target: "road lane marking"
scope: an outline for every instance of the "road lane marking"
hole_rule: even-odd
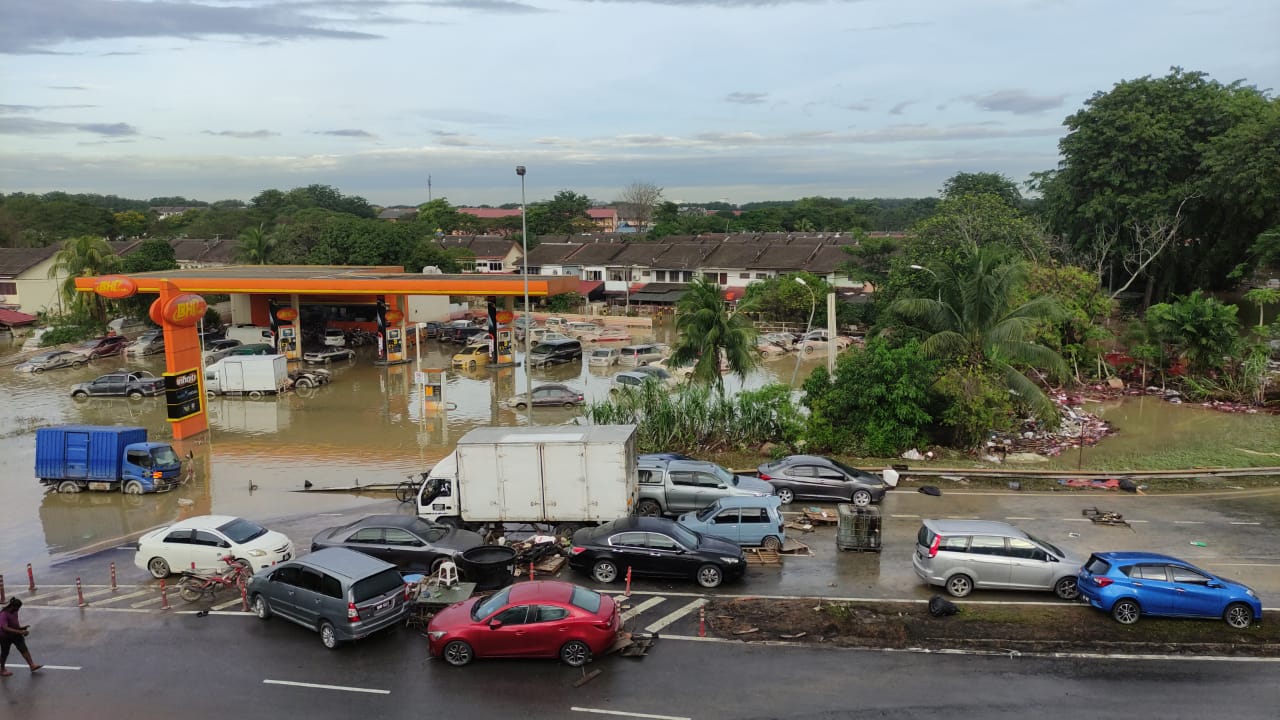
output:
[[[624,624],[633,617],[646,610],[665,601],[666,597],[655,596],[627,610],[621,614],[621,620]]]
[[[1062,518],[1061,521],[1072,522],[1093,522],[1088,518]]]
[[[24,608],[43,610],[69,610],[88,611],[111,612],[138,613],[148,613],[153,611],[146,609],[124,608],[86,606],[85,607],[58,605],[39,605],[23,604]]]
[[[325,517],[341,517],[346,513],[319,513],[318,516]]]
[[[82,666],[71,666],[49,665],[42,665],[41,670],[54,670],[77,671],[82,670]]]
[[[1032,521],[1037,519],[1033,517],[1008,516],[1004,519],[1009,520]]]
[[[156,592],[148,588],[123,595],[111,597],[107,602],[117,602],[149,594],[149,593]]]
[[[646,627],[645,631],[651,633],[656,633],[666,627],[704,605],[708,602],[708,598],[699,598],[674,611],[663,617]]]
[[[896,518],[919,518],[920,516],[916,514],[892,514],[891,517]]]
[[[1175,524],[1205,524],[1205,521],[1192,521],[1180,520],[1176,520],[1172,522]]]
[[[146,600],[130,604],[130,608],[141,608],[150,605],[160,603],[163,599],[158,591],[156,596]]]
[[[235,599],[211,606],[211,610],[225,610],[235,605],[242,605],[244,601],[242,598],[235,598]]]
[[[387,690],[334,685],[277,680],[264,679],[263,683],[268,684],[307,688],[334,690],[350,692],[385,695],[391,694],[391,691]]]
[[[652,720],[691,720],[691,718],[680,716],[640,713],[613,710],[589,708],[577,707],[570,707],[571,711],[577,712],[626,717],[637,718],[642,718]]]
[[[946,519],[974,520],[978,520],[980,518],[977,516],[946,516]]]
[[[1236,521],[1232,521],[1228,524],[1235,525],[1260,525],[1260,522],[1250,522]]]
[[[91,598],[99,597],[105,595],[107,595],[113,592],[110,588],[106,588],[106,589],[83,593],[83,597],[86,601]]]

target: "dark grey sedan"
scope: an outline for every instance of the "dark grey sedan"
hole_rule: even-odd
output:
[[[483,544],[483,538],[477,533],[433,523],[412,515],[371,515],[344,526],[324,530],[314,537],[311,546],[312,551],[333,547],[340,547],[361,552],[393,564],[402,572],[435,573],[445,561],[457,562],[457,558],[463,551]]]
[[[763,464],[758,467],[759,477],[773,485],[776,494],[785,505],[796,499],[848,502],[861,508],[882,500],[888,487],[881,478],[829,458],[807,455],[792,455],[777,461]]]

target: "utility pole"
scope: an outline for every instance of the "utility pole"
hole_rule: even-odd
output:
[[[432,179],[430,173],[428,176],[428,202],[430,203],[432,200]]]

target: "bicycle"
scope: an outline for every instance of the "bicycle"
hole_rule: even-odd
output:
[[[408,479],[399,483],[396,488],[396,498],[402,504],[410,502],[417,498],[421,487],[426,482],[428,471],[424,471],[419,474],[419,479],[415,481],[413,475],[406,476]]]
[[[207,596],[211,596],[221,588],[234,588],[242,592],[246,589],[248,579],[252,574],[251,566],[229,555],[219,558],[227,563],[227,567],[211,574],[194,571],[183,571],[178,586],[179,595],[185,602],[195,602]]]

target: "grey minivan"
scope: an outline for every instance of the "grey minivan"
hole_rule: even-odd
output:
[[[251,577],[247,590],[252,611],[262,620],[277,615],[318,632],[325,648],[336,649],[340,642],[357,640],[385,628],[399,624],[407,611],[404,582],[394,565],[362,553],[342,548],[326,548],[281,564]]]
[[[929,585],[944,587],[951,596],[965,597],[975,589],[1000,589],[1052,591],[1063,600],[1074,600],[1079,596],[1076,575],[1084,560],[1007,523],[992,521],[925,519],[918,533],[913,562],[916,574]]]
[[[534,346],[529,353],[528,364],[535,367],[545,365],[566,363],[576,360],[582,360],[582,345],[578,340],[566,339],[564,340],[546,340]]]

